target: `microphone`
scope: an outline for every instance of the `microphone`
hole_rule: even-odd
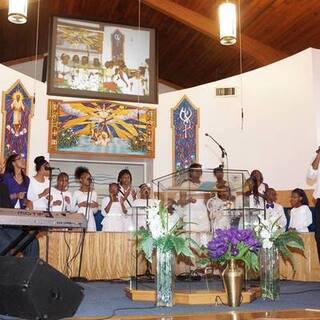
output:
[[[218,143],[210,134],[206,133],[205,132],[205,136],[209,137],[220,149],[221,151],[222,163],[221,165],[223,169],[224,166],[224,157],[227,156],[227,153],[223,146]]]
[[[56,167],[54,167],[46,166],[45,169],[47,171],[59,170],[60,172],[60,168]]]
[[[209,138],[215,142],[221,150],[222,152],[222,157],[224,158],[225,155],[227,155],[227,153],[223,146],[218,143],[210,134],[206,133],[205,132],[205,136],[209,137]]]

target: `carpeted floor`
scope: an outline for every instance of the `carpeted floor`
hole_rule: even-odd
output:
[[[275,310],[288,309],[307,308],[320,309],[320,283],[310,282],[281,281],[281,294],[279,300],[272,302],[259,299],[249,304],[244,304],[235,309],[220,305],[203,305],[199,306],[181,305],[177,305],[172,308],[155,308],[153,302],[133,302],[125,296],[123,289],[129,285],[127,283],[107,282],[95,282],[81,283],[85,291],[85,296],[83,301],[77,311],[76,316],[108,316],[112,314],[115,309],[122,308],[129,308],[115,313],[118,315],[138,315],[170,313],[181,313],[227,311],[234,310]],[[190,285],[178,283],[176,287],[181,288]],[[221,286],[219,283],[213,286],[215,287]],[[153,287],[150,283],[145,285]],[[193,285],[198,286],[194,282]]]

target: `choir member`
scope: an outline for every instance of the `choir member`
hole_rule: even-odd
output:
[[[102,199],[101,208],[101,212],[104,217],[102,224],[102,231],[106,231],[121,232],[127,231],[126,228],[126,215],[128,211],[124,203],[123,197],[119,197],[119,185],[116,183],[111,183],[109,186],[109,196]]]
[[[304,190],[296,188],[292,191],[291,196],[291,200],[290,200],[292,208],[290,212],[290,218],[289,229],[294,230],[298,232],[309,232],[308,227],[312,222],[312,213],[309,208],[309,202],[305,193]]]
[[[72,210],[83,214],[86,218],[88,222],[87,227],[87,231],[96,231],[96,225],[94,215],[98,211],[97,194],[94,189],[92,177],[87,167],[78,167],[75,171],[75,178],[79,180],[80,184],[80,188],[77,190],[75,190],[72,196]]]
[[[131,173],[128,169],[124,169],[119,172],[117,181],[120,187],[119,190],[120,193],[123,197],[123,199],[127,208],[132,207],[133,202],[136,198],[136,192],[132,184],[132,177]]]
[[[22,228],[16,227],[4,226],[0,226],[0,252],[7,248],[9,244],[16,240],[23,232]],[[13,207],[8,188],[6,184],[0,181],[0,208],[11,208]],[[34,239],[31,243],[26,246],[22,253],[24,256],[33,257],[39,257],[39,244],[37,239]]]
[[[320,263],[320,170],[319,166],[320,162],[320,146],[319,146],[316,151],[316,155],[313,160],[309,168],[307,173],[307,177],[309,180],[309,182],[315,183],[313,195],[314,199],[316,199],[315,212],[315,237],[317,245],[318,257]]]
[[[8,189],[10,195],[10,199],[12,207],[17,208],[25,208],[27,203],[27,193],[30,181],[29,177],[26,176],[24,172],[25,168],[25,160],[21,155],[17,154],[11,154],[7,159],[5,165],[5,171],[3,177],[3,181],[6,185]]]
[[[223,169],[224,168],[218,167],[213,170],[214,176],[216,179],[216,183],[215,187],[218,189],[224,189],[228,187],[229,186],[227,181],[224,178],[224,174]]]
[[[260,209],[264,209],[265,195],[266,189],[267,191],[268,186],[265,182],[264,184],[264,179],[262,173],[258,170],[253,170],[250,175],[250,178],[246,180],[244,187],[244,191],[245,195],[249,197],[249,207],[251,208]]]
[[[277,192],[272,188],[268,188],[266,191],[266,215],[273,218],[278,220],[279,225],[281,226],[282,230],[285,230],[287,224],[287,220],[284,212],[284,208],[280,204],[276,203],[277,199]]]
[[[139,191],[136,200],[134,200],[133,205],[133,222],[135,229],[142,227],[140,226],[146,227],[146,208],[152,206],[156,205],[156,204],[158,200],[154,199],[152,195],[151,188],[149,184],[144,183],[139,186]]]
[[[51,191],[52,199],[51,203],[52,207],[52,211],[57,212],[70,212],[71,210],[71,201],[72,197],[70,192],[68,191],[69,181],[69,177],[67,173],[63,172],[61,172],[57,177],[57,183],[55,187],[53,187]]]
[[[132,177],[131,173],[128,169],[124,169],[119,172],[117,182],[118,180],[119,188],[119,192],[121,196],[123,199],[125,205],[128,210],[128,215],[126,221],[126,228],[129,232],[134,230],[134,223],[132,207],[133,203],[136,199],[136,191],[132,184]]]
[[[187,223],[186,229],[191,232],[197,232],[201,235],[199,242],[202,244],[206,244],[208,238],[205,233],[210,231],[210,223],[207,209],[206,204],[206,195],[202,192],[197,191],[201,185],[202,167],[199,163],[192,163],[189,168],[189,177],[188,181],[183,182],[180,187],[182,189],[180,193],[180,198],[178,202],[180,206],[184,208],[184,214],[183,219],[185,223]]]
[[[218,229],[225,229],[230,227],[231,225],[231,218],[230,214],[229,209],[232,209],[233,205],[233,203],[229,200],[230,198],[230,193],[228,189],[224,189],[226,190],[220,191],[217,193],[217,197],[213,197],[207,202],[207,206],[210,213],[211,229],[213,232]]]
[[[36,174],[35,176],[31,177],[27,194],[27,199],[32,203],[31,207],[35,210],[47,210],[48,203],[49,187],[49,178],[48,180],[49,171],[48,169],[49,165],[48,161],[43,156],[39,156],[34,159]]]

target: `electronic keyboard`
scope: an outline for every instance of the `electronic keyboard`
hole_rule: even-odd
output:
[[[55,212],[51,212],[35,210],[22,209],[0,208],[0,225],[28,226],[42,227],[63,228],[86,228],[87,222],[83,214],[75,213]]]

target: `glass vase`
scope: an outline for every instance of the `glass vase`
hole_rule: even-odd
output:
[[[280,291],[279,274],[279,251],[273,246],[269,249],[265,248],[261,248],[260,253],[260,275],[261,295],[264,300],[276,300],[279,296]]]
[[[171,251],[167,252],[161,249],[162,248],[157,248],[157,270],[156,274],[157,296],[156,305],[159,307],[172,307],[174,303],[174,256]]]

